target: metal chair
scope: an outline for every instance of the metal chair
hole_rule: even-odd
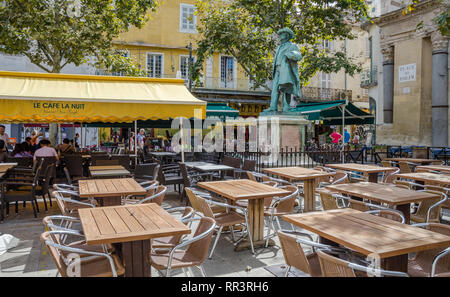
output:
[[[232,240],[237,244],[247,236],[248,236],[250,242],[251,248],[253,254],[255,253],[254,248],[251,232],[249,227],[248,212],[246,208],[234,205],[230,205],[226,203],[222,203],[212,200],[207,200],[203,198],[197,196],[198,205],[202,211],[203,215],[214,219],[219,227],[213,247],[208,258],[212,258],[214,251],[221,234],[224,227],[229,227],[231,232]],[[247,232],[243,234],[241,238],[235,241],[234,234],[233,225],[244,224]],[[225,207],[227,212],[223,213],[214,214],[212,208],[211,210],[210,204]]]
[[[183,270],[188,267],[198,266],[203,274],[206,278],[206,273],[202,265],[202,264],[206,258],[211,240],[216,226],[215,219],[208,217],[203,217],[201,218],[191,218],[185,221],[199,221],[199,223],[194,234],[193,238],[183,241],[172,248],[169,252],[162,254],[151,253],[151,265],[162,275],[161,270],[166,270],[165,277],[170,276],[172,270],[182,268]],[[186,248],[186,250],[181,250],[181,248]]]
[[[445,203],[448,198],[446,194],[442,192],[430,190],[419,190],[419,192],[426,192],[441,195],[442,199],[437,198],[435,199],[430,199],[422,200],[419,204],[415,213],[410,215],[410,219],[415,222],[420,223],[425,223],[434,222],[439,223],[441,214],[441,205]]]
[[[408,259],[408,273],[412,276],[419,277],[450,276],[450,248],[443,249],[441,248],[433,248],[417,252],[412,258]],[[422,228],[441,234],[448,236],[450,236],[450,226],[445,224],[435,223],[421,223],[417,224],[412,224],[411,226]]]
[[[264,218],[268,217],[268,234],[267,232],[265,247],[267,247],[269,242],[270,237],[276,236],[274,223],[273,222],[275,217],[277,222],[279,229],[281,229],[279,218],[280,216],[292,213],[295,205],[295,199],[297,198],[299,191],[297,187],[292,185],[293,186],[286,186],[280,187],[290,192],[291,193],[283,197],[273,197],[273,203],[269,208],[264,211]],[[274,230],[273,234],[270,233],[272,229]]]
[[[95,201],[86,202],[74,199],[64,196],[65,194],[71,197],[79,197],[77,193],[73,191],[67,190],[56,190],[51,193],[56,198],[57,204],[63,216],[78,216],[77,210],[81,208],[92,208],[96,207]]]
[[[64,277],[68,277],[72,276],[79,277],[115,277],[123,275],[125,273],[125,269],[119,258],[114,254],[103,253],[85,250],[80,248],[76,248],[54,242],[52,236],[57,235],[62,235],[83,237],[83,235],[74,231],[48,231],[41,234],[40,238],[41,242],[45,244],[57,267],[59,274]],[[72,257],[75,253],[76,257]],[[80,255],[87,255],[83,257]]]
[[[389,219],[400,222],[400,223],[404,224],[405,222],[405,218],[402,212],[392,209],[380,209],[376,210],[370,210],[365,212],[371,214],[375,215]]]
[[[407,273],[396,271],[390,271],[386,270],[367,267],[357,264],[349,262],[331,255],[323,251],[320,250],[316,252],[318,255],[322,273],[324,277],[356,277],[355,270],[361,272],[368,274],[366,275],[381,276],[404,277],[410,277]]]

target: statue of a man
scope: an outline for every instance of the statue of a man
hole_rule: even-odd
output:
[[[289,111],[290,107],[291,96],[294,95],[301,98],[301,93],[298,68],[297,62],[301,60],[302,57],[298,46],[289,41],[294,38],[294,32],[288,28],[283,28],[276,33],[280,36],[281,43],[277,50],[274,58],[272,74],[273,76],[273,83],[270,107],[267,111],[277,111],[278,102],[280,95],[282,95],[283,105],[283,112]]]

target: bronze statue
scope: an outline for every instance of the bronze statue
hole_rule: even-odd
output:
[[[280,36],[281,43],[277,50],[274,58],[272,74],[273,76],[273,83],[270,107],[267,111],[277,111],[278,100],[281,94],[283,100],[283,112],[290,111],[290,103],[292,95],[294,95],[301,98],[301,93],[298,68],[298,63],[302,58],[300,51],[297,45],[290,42],[290,40],[294,38],[294,32],[288,28],[283,28],[276,33]]]

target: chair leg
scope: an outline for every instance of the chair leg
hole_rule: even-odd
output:
[[[37,204],[37,201],[36,200],[32,200],[31,202],[33,209],[35,219],[36,217],[37,219],[37,214],[36,210],[35,203]]]
[[[235,238],[234,233],[233,226],[228,227],[230,228],[231,233],[232,241],[235,242]]]
[[[9,216],[9,202],[7,202],[6,205],[6,216]]]
[[[47,193],[49,201],[50,207],[52,207],[52,202],[50,193]]]
[[[253,241],[252,235],[249,227],[248,217],[247,213],[245,213],[246,227],[250,243],[252,252],[252,254],[255,254],[254,246]]]
[[[15,204],[15,213],[17,216],[18,212],[18,201],[16,201]]]
[[[39,213],[40,212],[38,204],[37,199],[34,199],[36,208],[36,211]]]
[[[271,230],[273,226],[273,220],[272,222],[273,218],[271,217],[269,217],[268,227],[268,231],[266,240],[265,247],[268,247],[268,243],[270,238],[271,232]]]
[[[23,201],[23,208],[26,208],[26,201]]]
[[[43,194],[42,197],[44,202],[45,212],[48,212],[47,204],[45,196],[45,194]]]
[[[291,269],[291,266],[288,266],[287,271],[286,269],[285,277],[288,277],[290,269]]]
[[[224,226],[220,226],[220,227],[217,233],[215,241],[213,245],[213,247],[210,254],[208,258],[211,259],[216,246],[221,234],[223,227]]]
[[[203,266],[204,265],[199,265],[199,267],[201,271],[203,277],[207,277],[206,271],[205,270]]]

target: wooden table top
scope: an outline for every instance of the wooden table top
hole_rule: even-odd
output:
[[[403,161],[415,163],[424,164],[424,163],[441,164],[442,162],[442,160],[428,159],[408,158],[386,158],[382,160],[391,161],[401,162]]]
[[[439,198],[439,195],[425,192],[420,192],[398,187],[376,183],[366,182],[358,182],[360,183],[355,183],[332,185],[326,186],[325,188],[331,191],[345,194],[374,201],[387,203],[390,205],[400,205],[414,202],[418,202],[427,199]]]
[[[215,164],[207,162],[203,162],[199,161],[197,162],[186,162],[184,163],[186,167],[193,167],[197,166],[210,165],[215,165]]]
[[[79,180],[79,191],[80,197],[89,197],[93,198],[100,197],[114,197],[128,195],[144,195],[146,192],[144,188],[140,185],[132,178],[122,178],[118,179],[101,179]]]
[[[149,204],[115,206],[94,208],[79,209],[79,214],[87,244],[99,244],[125,242],[150,239],[152,238],[188,234],[192,231],[185,225],[176,219],[155,203],[148,203]]]
[[[177,154],[173,152],[149,152],[149,154],[156,156],[176,156]]]
[[[208,182],[198,182],[198,186],[232,200],[253,199],[257,199],[282,195],[284,196],[290,193],[290,192],[283,189],[273,187],[261,183],[246,179],[241,179],[237,180],[216,181]]]
[[[5,172],[10,169],[18,165],[18,163],[0,163],[0,172],[4,173]]]
[[[395,175],[396,178],[413,179],[411,180],[421,181],[434,184],[446,185],[450,185],[450,176],[448,175],[431,173],[427,172],[417,172],[413,173],[400,173]]]
[[[445,248],[450,245],[450,237],[441,234],[388,219],[369,214],[348,208],[342,209],[316,212],[286,215],[282,216],[284,220],[295,225],[308,230],[332,241],[340,244],[366,255],[374,253],[378,254],[382,258],[391,257],[440,247]]]
[[[115,177],[126,176],[130,176],[131,174],[128,170],[124,169],[120,170],[103,170],[91,171],[90,173],[92,177]]]
[[[230,170],[234,170],[234,168],[230,166],[217,164],[212,164],[213,163],[209,164],[197,166],[194,166],[195,169],[206,172],[209,171],[215,171]]]
[[[104,166],[89,166],[89,170],[92,171],[110,170],[125,170],[125,168],[123,166],[119,165],[106,165]]]
[[[422,170],[426,171],[429,170],[439,171],[445,173],[450,173],[450,166],[442,165],[423,165],[421,166],[417,166],[416,168],[416,172],[418,172]]]
[[[326,167],[343,170],[347,170],[360,172],[365,173],[373,173],[389,171],[393,171],[397,169],[398,168],[390,167],[384,167],[372,165],[359,164],[353,163],[345,163],[341,164],[326,164],[325,167]]]
[[[316,170],[309,169],[301,167],[282,167],[280,168],[269,168],[263,169],[263,172],[279,176],[288,179],[292,181],[297,180],[301,180],[314,179],[322,177],[331,176],[335,174],[332,173]]]

